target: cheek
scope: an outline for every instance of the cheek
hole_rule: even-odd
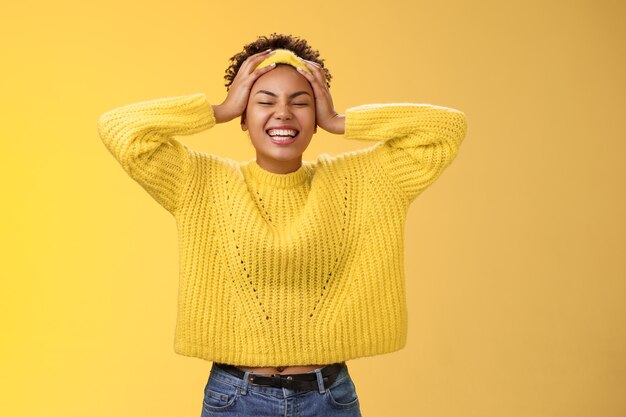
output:
[[[271,113],[264,109],[256,108],[252,107],[247,110],[247,116],[249,121],[254,124],[262,126],[266,124],[268,119],[271,117]]]
[[[315,109],[314,107],[306,109],[299,114],[299,118],[302,122],[304,124],[311,125],[311,124],[315,125],[316,116]]]

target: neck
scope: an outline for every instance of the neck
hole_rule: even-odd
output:
[[[266,171],[277,174],[286,174],[297,171],[302,165],[302,157],[293,160],[287,161],[268,161],[261,157],[257,153],[256,160],[257,164]]]

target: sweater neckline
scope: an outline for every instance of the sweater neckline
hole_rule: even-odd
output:
[[[307,161],[302,161],[302,165],[295,171],[284,174],[279,174],[268,171],[261,167],[255,160],[251,160],[245,165],[250,175],[258,181],[269,185],[284,188],[289,188],[297,186],[305,182],[308,177],[309,172]]]

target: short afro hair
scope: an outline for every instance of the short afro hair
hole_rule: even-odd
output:
[[[302,58],[320,64],[324,73],[327,86],[330,87],[330,81],[332,77],[328,69],[324,67],[324,60],[319,57],[319,52],[311,48],[307,41],[298,37],[286,34],[272,33],[269,37],[263,36],[259,36],[257,40],[244,46],[243,51],[230,58],[231,65],[227,68],[225,78],[226,82],[225,85],[228,91],[242,64],[251,55],[270,49],[286,49],[291,51]]]

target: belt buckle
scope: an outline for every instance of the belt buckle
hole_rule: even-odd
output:
[[[292,375],[273,374],[269,375],[255,374],[252,373],[248,375],[248,382],[253,385],[260,386],[288,387],[293,379]],[[272,382],[268,383],[261,383],[255,382],[255,377],[270,378]]]
[[[247,382],[252,385],[260,385],[262,384],[255,383],[254,380],[255,374],[251,373],[249,373],[247,378],[248,380]]]

